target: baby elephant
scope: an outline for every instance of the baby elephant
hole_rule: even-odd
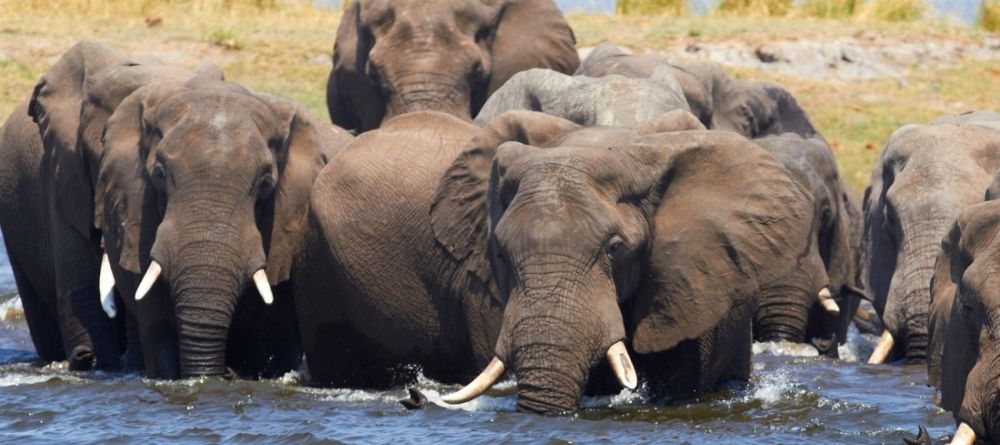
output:
[[[751,321],[759,287],[789,273],[808,249],[811,216],[807,194],[769,154],[739,135],[664,125],[639,131],[617,127],[585,127],[541,113],[520,111],[503,114],[482,130],[440,113],[414,113],[391,120],[380,130],[362,135],[322,172],[314,187],[310,221],[315,240],[296,284],[296,303],[311,374],[318,382],[371,387],[399,383],[398,370],[417,363],[427,376],[447,382],[474,381],[444,401],[457,404],[479,396],[509,370],[517,376],[519,411],[552,414],[575,410],[582,392],[618,392],[618,385],[634,389],[644,377],[655,394],[684,396],[750,377]],[[658,122],[699,124],[696,119],[664,119]]]

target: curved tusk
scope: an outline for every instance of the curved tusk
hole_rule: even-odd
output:
[[[840,312],[839,306],[833,298],[829,288],[825,287],[818,293],[818,298],[821,304],[826,311],[830,314],[834,316],[839,316]]]
[[[976,441],[976,434],[969,425],[963,422],[959,426],[950,443],[950,445],[973,445]]]
[[[138,301],[142,300],[151,289],[157,280],[162,270],[161,266],[156,261],[152,261],[139,285],[135,295],[135,300]]]
[[[253,281],[261,297],[265,304],[270,305],[273,303],[273,294],[266,273],[264,269],[259,269],[253,276]]]
[[[637,375],[626,348],[622,341],[618,341],[611,346],[607,352],[607,358],[618,380],[622,386],[632,390],[636,389],[637,383]]]
[[[444,402],[450,404],[460,404],[475,399],[492,386],[503,374],[505,370],[505,364],[498,358],[494,357],[480,375],[476,377],[473,381],[457,392],[441,397]]]
[[[876,347],[868,361],[869,364],[883,364],[889,356],[892,350],[894,344],[894,340],[891,334],[888,330],[885,330],[881,336],[876,346]]]
[[[116,314],[116,308],[114,298],[114,292],[115,280],[112,272],[108,255],[105,252],[102,256],[99,278],[99,296],[102,308],[110,318],[115,318]]]

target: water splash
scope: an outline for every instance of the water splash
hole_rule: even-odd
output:
[[[8,323],[23,320],[24,314],[24,310],[19,297],[15,294],[9,294],[0,296],[0,322]]]

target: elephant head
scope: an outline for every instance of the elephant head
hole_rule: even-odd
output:
[[[806,138],[815,138],[818,134],[805,112],[790,93],[778,85],[764,82],[748,82],[730,79],[717,65],[709,63],[678,63],[664,56],[652,55],[632,55],[612,45],[604,44],[594,49],[581,64],[576,74],[597,77],[616,75],[644,78],[654,76],[657,71],[666,70],[677,80],[692,111],[708,129],[733,131],[751,139],[771,135],[794,133]]]
[[[941,119],[928,126],[911,125],[900,128],[892,135],[875,168],[864,200],[864,247],[860,255],[863,279],[874,300],[874,305],[885,326],[885,331],[869,362],[878,364],[899,357],[918,362],[926,359],[928,343],[928,318],[931,279],[939,246],[948,229],[963,209],[981,201],[994,173],[1000,166],[1000,145],[996,143],[1000,130],[1000,120],[992,113],[973,113]]]
[[[555,71],[543,69],[533,69],[516,74],[487,100],[475,121],[479,125],[486,125],[504,112],[518,110],[536,111],[566,119],[583,126],[608,126],[633,127],[652,120],[672,110],[690,111],[680,86],[671,73],[664,69],[657,70],[651,78],[629,78],[617,75],[595,78],[584,76],[569,76]]]
[[[992,201],[969,207],[963,211],[942,242],[933,277],[930,329],[931,348],[928,363],[929,383],[941,390],[940,406],[952,412],[960,424],[953,443],[973,444],[977,438],[988,438],[995,443],[1000,437],[1000,369],[995,365],[1000,358],[1000,284],[995,271],[1000,264],[1000,247],[997,236],[1000,231],[1000,202]]]
[[[653,355],[719,332],[718,328],[730,319],[745,320],[730,336],[722,335],[717,347],[732,352],[750,349],[749,312],[759,287],[787,274],[807,248],[808,217],[807,195],[771,156],[737,134],[704,131],[654,132],[677,129],[664,125],[641,135],[630,129],[610,127],[584,128],[558,118],[530,112],[511,112],[496,119],[453,164],[440,183],[431,218],[438,241],[459,258],[470,258],[470,252],[485,244],[484,267],[493,272],[505,309],[492,363],[471,384],[444,400],[454,403],[475,398],[507,369],[517,375],[519,410],[550,414],[573,410],[592,374],[613,371],[622,385],[633,389],[638,382],[637,368],[629,354]],[[730,378],[726,362],[706,364],[692,391],[704,390]],[[473,244],[468,238],[467,222],[481,220],[489,229],[471,231],[484,237]],[[697,352],[673,370],[699,362]],[[649,369],[651,378],[668,374],[672,369]],[[699,123],[692,117],[660,121]],[[749,368],[749,352],[741,365]],[[485,202],[470,197],[486,195]]]
[[[328,107],[334,123],[345,128],[361,131],[377,128],[383,121],[407,112],[423,110],[441,111],[469,120],[476,115],[487,98],[517,72],[532,68],[549,68],[568,73],[573,72],[579,64],[574,35],[555,4],[550,0],[361,0],[352,2],[342,18],[334,48],[334,65],[327,88]]]
[[[60,319],[68,312],[79,319],[86,332],[69,341],[70,369],[88,368],[95,357],[99,368],[116,368],[120,349],[115,326],[105,317],[95,296],[98,291],[98,271],[101,255],[101,236],[94,226],[94,190],[102,147],[101,140],[107,119],[121,101],[133,91],[143,85],[160,80],[181,81],[197,76],[221,78],[221,71],[211,63],[204,64],[194,71],[165,65],[152,58],[127,57],[98,42],[85,40],[76,44],[60,58],[35,86],[28,109],[29,114],[37,124],[45,149],[45,161],[53,173],[49,181],[49,196],[40,198],[49,200],[56,275],[57,302],[60,308]]]
[[[864,293],[857,285],[856,259],[858,214],[850,200],[848,191],[839,176],[833,153],[821,138],[806,139],[794,133],[778,135],[753,140],[780,161],[795,180],[810,192],[812,205],[813,223],[809,255],[801,260],[799,273],[790,275],[786,282],[776,283],[761,292],[754,328],[758,339],[810,342],[829,355],[836,355],[836,341],[846,342],[847,329]]]
[[[198,78],[184,83],[161,82],[141,88],[122,101],[108,121],[97,191],[98,226],[104,229],[109,259],[134,281],[143,276],[134,293],[135,306],[166,307],[174,312],[157,330],[176,329],[164,362],[151,366],[157,357],[146,356],[147,371],[160,377],[218,375],[225,372],[227,336],[238,303],[252,283],[267,305],[273,299],[271,287],[287,281],[293,259],[301,242],[311,184],[325,162],[324,144],[336,136],[332,126],[320,124],[300,107],[266,96],[255,94],[235,84]]]

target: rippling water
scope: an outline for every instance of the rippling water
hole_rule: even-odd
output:
[[[0,251],[0,443],[253,443],[286,444],[309,443],[513,443],[712,443],[716,444],[837,443],[902,443],[902,438],[915,434],[918,424],[926,425],[935,439],[945,439],[954,428],[949,415],[931,404],[932,391],[924,385],[925,367],[875,366],[859,364],[856,357],[868,357],[875,339],[855,332],[840,353],[845,360],[820,359],[811,348],[785,344],[755,344],[754,377],[749,387],[734,387],[695,401],[650,402],[641,392],[585,399],[583,409],[571,416],[548,418],[514,412],[514,386],[509,382],[500,384],[487,396],[457,407],[443,407],[439,395],[455,389],[422,379],[417,385],[434,403],[421,411],[407,411],[396,401],[406,395],[404,390],[378,391],[309,388],[297,372],[269,382],[231,382],[213,377],[172,382],[154,381],[134,375],[68,372],[64,363],[38,364],[14,289],[8,261]]]

